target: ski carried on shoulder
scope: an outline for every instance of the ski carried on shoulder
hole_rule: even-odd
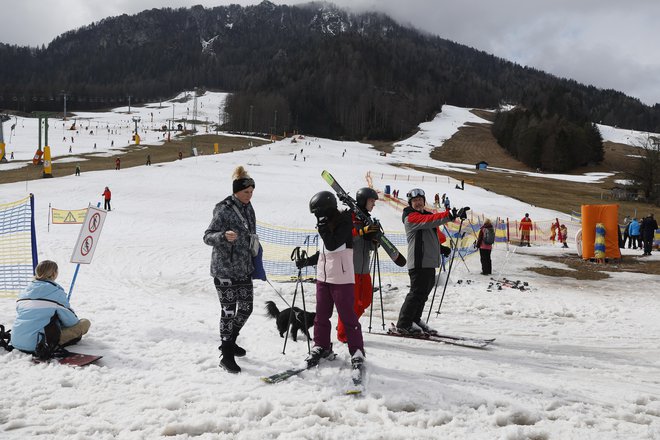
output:
[[[399,332],[393,323],[386,333],[371,333],[374,334],[390,336],[413,339],[424,340],[442,343],[452,345],[470,348],[481,349],[485,348],[495,341],[495,338],[490,338],[488,339],[440,334],[424,333],[406,333],[406,334]]]
[[[358,219],[368,226],[376,223],[373,218],[363,211],[357,204],[356,200],[351,197],[339,184],[329,172],[324,170],[321,175],[324,180],[329,184],[336,193],[338,198],[342,202],[355,214]],[[395,264],[401,267],[406,266],[406,259],[399,251],[396,247],[381,231],[377,238],[378,242]]]
[[[271,384],[282,382],[309,369],[312,367],[301,367],[299,368],[293,368],[274,374],[270,376],[260,378],[265,382]]]

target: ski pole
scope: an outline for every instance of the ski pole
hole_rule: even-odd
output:
[[[470,219],[467,219],[468,223],[470,226],[470,228],[475,238],[475,240],[478,240],[478,237],[475,231],[474,226]]]
[[[267,279],[266,281],[277,294],[284,302],[288,307],[291,307],[286,300],[276,288],[271,284],[270,280]]]
[[[455,244],[451,238],[451,235],[447,229],[443,224],[443,228],[444,228],[446,233],[450,240],[452,247],[458,247],[458,242],[459,238],[457,235],[456,239],[456,243]],[[460,253],[458,254],[462,261],[465,266],[468,273],[471,273],[463,256]],[[459,233],[456,233],[460,235],[460,230]],[[464,237],[460,237],[461,239]]]
[[[451,258],[445,281],[441,298],[438,309],[436,313],[436,318],[439,314],[443,302],[447,287],[454,261],[456,252],[458,252],[458,248],[455,248]],[[459,226],[458,234],[460,235],[461,229],[462,229],[463,219],[461,219]],[[427,318],[427,324],[430,317],[431,309],[429,311]]]
[[[302,280],[302,268],[298,268],[298,276],[295,287],[293,299],[291,304],[289,317],[282,354],[285,354],[285,351],[291,326],[292,320],[294,316],[294,308],[299,284],[301,288],[301,293],[303,296],[303,306],[304,312],[306,312],[305,308],[304,295],[303,285]],[[306,257],[305,251],[300,252],[300,246],[293,249],[291,256],[291,260],[296,262],[301,260]],[[311,346],[310,348],[309,337],[308,339],[308,352],[311,352]],[[306,313],[303,312],[305,322],[306,324]]]
[[[379,285],[380,295],[381,311],[382,329],[385,330],[384,309],[383,301],[382,288],[382,278],[380,268],[379,257],[377,257],[377,265],[378,271]]]
[[[511,255],[516,252],[516,251],[518,248],[516,245],[514,248],[513,246],[513,251],[510,251],[510,249],[508,249],[506,254],[504,262],[495,280],[495,281],[499,282],[502,272],[502,271],[507,264],[507,262],[510,256]]]
[[[374,258],[372,274],[371,301],[370,307],[369,322],[368,330],[370,334],[371,333],[372,325],[373,309],[374,289],[373,285],[375,284],[376,278],[376,261],[378,253],[376,248]]]
[[[450,238],[450,243],[453,247],[453,251],[448,270],[444,289],[443,290],[443,295],[444,297],[444,292],[446,288],[447,282],[449,278],[449,271],[451,270],[458,246],[458,240],[454,243],[451,239],[451,234],[447,233]],[[434,284],[434,289],[432,299],[426,321],[428,323],[432,309],[441,273],[442,273],[440,270]],[[460,235],[461,228],[463,220],[461,220],[457,234]]]
[[[309,336],[308,331],[308,327],[306,307],[305,301],[303,280],[300,274],[300,281],[301,294],[303,306],[303,318],[305,331],[304,332],[306,336],[308,348],[308,354],[311,354],[311,345]]]

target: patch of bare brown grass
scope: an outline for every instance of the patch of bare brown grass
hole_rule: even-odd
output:
[[[605,263],[598,263],[580,258],[574,255],[551,256],[543,255],[537,255],[543,260],[566,265],[570,269],[556,268],[552,268],[544,266],[540,267],[530,267],[525,269],[543,275],[553,277],[566,277],[573,278],[577,280],[598,280],[605,279],[610,277],[609,273],[616,272],[627,272],[660,275],[660,261],[656,260],[650,260],[640,256],[625,256],[619,260],[611,260]]]
[[[93,154],[67,155],[63,157],[80,157],[80,162],[53,163],[53,177],[72,175],[75,171],[76,163],[80,164],[82,173],[91,171],[115,169],[115,158],[120,157],[122,169],[145,165],[147,156],[151,156],[152,165],[164,162],[170,162],[178,159],[179,152],[181,152],[184,159],[191,157],[191,146],[196,147],[198,152],[205,155],[213,153],[214,143],[219,143],[219,152],[223,153],[251,148],[250,143],[255,146],[262,145],[269,142],[249,138],[233,137],[211,134],[194,136],[193,143],[189,137],[183,138],[175,138],[170,142],[156,146],[152,145],[128,146],[122,149],[125,153],[110,157],[98,157]],[[43,170],[41,166],[28,165],[27,167],[0,172],[0,184],[28,180],[41,179]],[[52,159],[58,159],[57,155]]]

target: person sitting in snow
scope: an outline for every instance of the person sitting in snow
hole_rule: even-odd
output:
[[[58,275],[58,266],[54,261],[44,260],[37,265],[35,278],[23,291],[18,298],[16,307],[17,316],[13,326],[11,343],[15,348],[25,352],[34,354],[40,358],[49,358],[59,348],[77,343],[89,330],[91,323],[86,319],[79,319],[71,308],[68,298],[62,287],[55,282]]]

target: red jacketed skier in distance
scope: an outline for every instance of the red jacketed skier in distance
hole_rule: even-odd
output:
[[[519,229],[521,232],[521,237],[520,246],[530,246],[530,232],[533,228],[533,224],[530,218],[528,213],[526,213],[524,218],[520,222]]]
[[[111,198],[111,192],[107,186],[106,185],[104,192],[103,191],[102,195],[104,198],[104,209],[108,211],[111,211],[111,204],[110,206]]]

